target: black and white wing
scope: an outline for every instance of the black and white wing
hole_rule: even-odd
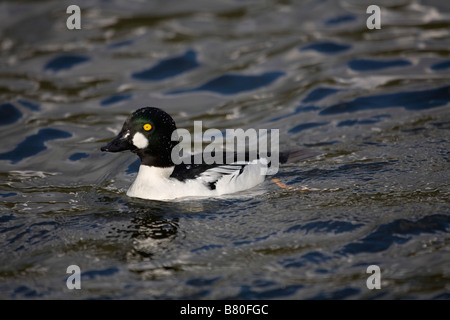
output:
[[[196,179],[203,182],[209,189],[214,190],[216,189],[216,185],[219,180],[226,176],[230,182],[231,181],[236,180],[239,176],[243,174],[245,168],[248,166],[248,162],[236,162],[238,163],[224,164],[182,164],[175,166],[174,172],[172,173],[171,178],[177,179],[181,181],[185,181],[191,179]]]

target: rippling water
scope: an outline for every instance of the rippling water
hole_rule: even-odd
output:
[[[450,203],[449,199],[450,123],[450,5],[444,1],[377,1],[381,9],[381,29],[368,30],[366,8],[372,1],[345,0],[341,1],[100,1],[77,1],[82,11],[81,31],[66,29],[66,9],[72,1],[5,1],[0,4],[0,176],[0,299],[40,298],[249,299],[450,299]],[[138,163],[132,154],[102,154],[98,148],[117,133],[127,115],[142,106],[159,106],[172,115],[179,127],[193,129],[193,120],[203,120],[203,129],[250,128],[280,129],[280,148],[299,146],[318,153],[318,157],[282,167],[276,177],[293,189],[282,189],[268,180],[264,185],[234,197],[168,202],[146,201],[129,198],[124,194],[136,174]],[[80,266],[82,290],[69,290],[66,285],[68,265]],[[368,265],[380,266],[381,289],[367,289]],[[310,191],[297,191],[306,186]]]

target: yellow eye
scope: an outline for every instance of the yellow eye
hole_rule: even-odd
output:
[[[152,127],[151,125],[147,123],[147,124],[144,125],[143,128],[145,131],[149,131],[153,128]]]

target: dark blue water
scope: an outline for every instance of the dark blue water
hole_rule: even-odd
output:
[[[82,10],[82,30],[68,30],[65,26],[68,1],[6,2],[0,5],[0,167],[0,299],[446,299],[450,298],[450,255],[448,251],[450,224],[449,164],[450,160],[450,50],[450,6],[443,1],[402,1],[382,6],[382,24],[379,30],[366,29],[366,5],[357,1],[248,1],[211,2],[198,0],[187,3],[96,1],[79,3]],[[172,115],[179,127],[193,130],[193,121],[203,120],[203,129],[252,128],[280,129],[280,149],[302,147],[318,156],[281,167],[276,177],[289,188],[281,188],[269,178],[263,185],[233,197],[166,202],[131,199],[124,194],[138,171],[139,161],[133,154],[101,154],[100,147],[118,133],[127,115],[144,106],[158,106]],[[66,285],[69,265],[80,266],[81,290],[70,290]],[[368,266],[380,266],[381,289],[367,288]]]
[[[167,78],[174,77],[195,68],[199,66],[199,64],[196,60],[197,53],[192,50],[188,50],[185,54],[179,57],[168,58],[161,61],[154,66],[146,70],[134,73],[132,76],[137,79],[148,81],[155,81],[162,80]]]

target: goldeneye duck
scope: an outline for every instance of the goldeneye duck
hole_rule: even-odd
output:
[[[249,159],[248,153],[245,161],[236,161],[224,164],[209,164],[205,163],[195,164],[185,163],[175,164],[172,160],[172,150],[180,141],[172,141],[172,133],[177,129],[175,122],[170,115],[160,109],[152,107],[147,107],[136,110],[129,116],[116,138],[101,148],[101,151],[112,152],[119,152],[128,150],[138,155],[141,161],[137,176],[127,192],[127,196],[145,199],[160,200],[171,200],[186,197],[211,197],[234,193],[249,189],[265,181],[265,173],[270,164],[266,158]],[[279,159],[281,163],[286,162],[289,153],[280,153]]]

